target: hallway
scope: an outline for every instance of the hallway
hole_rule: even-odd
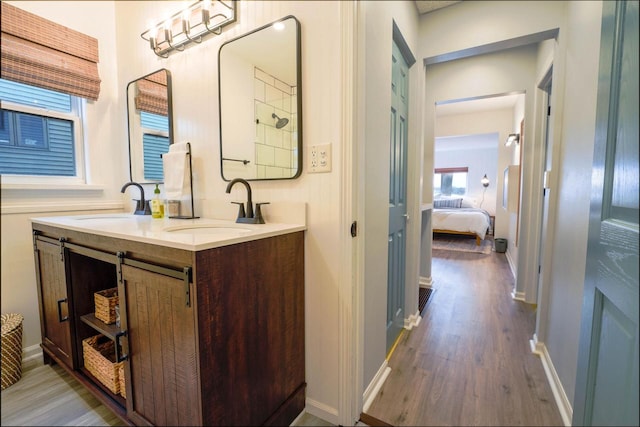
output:
[[[434,250],[432,272],[435,291],[429,301],[419,326],[410,331],[405,331],[389,362],[392,371],[366,414],[393,425],[425,426],[430,425],[499,425],[504,426],[563,425],[540,359],[531,353],[529,342],[535,328],[535,313],[532,307],[510,298],[514,280],[505,255],[501,253],[482,254]]]

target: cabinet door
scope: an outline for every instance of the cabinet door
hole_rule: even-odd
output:
[[[40,306],[42,342],[43,347],[69,367],[73,367],[71,331],[71,323],[69,319],[70,312],[65,269],[61,246],[57,244],[36,240],[35,250],[36,268]]]
[[[170,425],[201,425],[195,325],[195,309],[186,303],[185,281],[137,267],[122,265],[122,280],[120,285],[122,326],[127,332],[127,339],[123,340],[124,350],[129,356],[125,366],[127,383],[127,416],[137,424]]]

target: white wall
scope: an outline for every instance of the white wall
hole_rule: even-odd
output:
[[[10,1],[15,6],[94,37],[98,40],[100,60],[98,67],[101,83],[99,100],[86,104],[85,155],[87,162],[87,185],[82,188],[76,186],[71,189],[41,185],[10,187],[2,184],[1,235],[1,262],[2,312],[19,312],[25,317],[23,324],[23,347],[30,351],[39,351],[40,329],[33,247],[29,217],[93,213],[100,210],[121,211],[123,206],[120,188],[128,179],[128,152],[126,132],[126,102],[124,96],[125,86],[117,79],[118,67],[115,38],[115,12],[113,2],[52,2]],[[96,17],[100,17],[100,25],[96,25]]]
[[[559,94],[555,99],[552,95],[552,110],[557,107],[563,111],[560,123],[556,123],[554,133],[555,157],[554,165],[558,170],[557,180],[553,184],[551,194],[556,197],[555,223],[545,246],[552,247],[545,259],[551,266],[550,279],[545,285],[549,291],[549,305],[548,318],[543,319],[537,332],[539,340],[545,343],[568,399],[572,403],[575,393],[576,365],[585,270],[595,126],[602,3],[598,2],[569,2],[567,4],[567,19],[566,32],[560,32],[566,44],[566,53],[563,63],[565,79],[553,82],[553,92]]]
[[[496,196],[497,158],[498,149],[497,144],[497,134],[496,134],[494,147],[446,149],[440,149],[436,146],[434,162],[434,168],[468,167],[468,177],[466,197],[474,198],[479,208],[481,203],[483,208],[491,215],[495,215],[496,207]],[[481,183],[481,179],[486,174],[491,184],[485,189]],[[437,146],[440,141],[436,140]]]
[[[391,79],[392,25],[395,21],[413,54],[417,57],[417,11],[414,2],[380,1],[361,2],[362,13],[361,20],[364,24],[364,71],[361,76],[364,80],[364,115],[365,131],[363,144],[364,154],[364,205],[365,213],[361,243],[364,247],[364,312],[363,391],[368,386],[385,361],[386,350],[387,271],[388,251],[389,137],[389,122],[391,91]],[[417,303],[419,266],[418,261],[419,247],[420,159],[422,147],[421,128],[422,82],[423,64],[418,60],[409,70],[409,117],[408,212],[410,219],[407,225],[408,245],[405,302],[405,317],[417,312]]]
[[[497,163],[496,177],[490,179],[495,184],[496,198],[494,202],[496,217],[496,226],[495,237],[509,238],[509,233],[511,220],[508,212],[502,208],[503,171],[510,164],[512,157],[511,149],[504,146],[508,134],[513,132],[513,109],[507,109],[435,118],[435,112],[429,113],[428,109],[433,108],[436,102],[481,96],[503,94],[516,91],[533,92],[536,51],[535,44],[496,53],[483,55],[427,66],[426,75],[426,103],[425,130],[427,134],[425,143],[423,200],[432,200],[432,175],[426,171],[433,171],[433,162],[428,154],[434,152],[433,137],[455,133],[461,135],[498,132]],[[528,97],[525,102],[532,104],[533,100]]]
[[[489,199],[485,194],[486,206],[492,206],[491,212],[495,215],[495,237],[508,237],[509,223],[508,213],[502,207],[503,172],[505,167],[510,164],[510,151],[503,143],[512,129],[513,109],[500,109],[502,110],[484,111],[475,113],[438,116],[435,120],[435,127],[434,134],[436,138],[448,135],[470,135],[477,134],[498,133],[495,157],[495,170],[492,175],[488,175],[490,186],[487,191]],[[432,195],[424,186],[423,199],[431,200]],[[429,155],[425,153],[425,162]],[[430,67],[426,70],[428,76]],[[427,143],[424,150],[428,150]]]

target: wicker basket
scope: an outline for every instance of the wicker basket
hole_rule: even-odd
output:
[[[115,306],[118,305],[118,296],[117,287],[104,290],[94,293],[95,311],[95,317],[107,324],[113,324],[116,320],[116,315]]]
[[[114,342],[110,339],[102,335],[97,335],[88,338],[82,341],[83,347],[83,351],[84,365],[87,370],[113,393],[118,394],[120,390],[119,369],[124,362],[115,362],[115,351]]]
[[[125,398],[126,398],[126,387],[125,382],[124,367],[124,363],[120,362],[118,368],[119,389],[119,391],[120,395]]]
[[[3,390],[20,380],[22,375],[22,350],[23,316],[20,314],[11,313],[1,315],[1,329],[2,333],[1,338],[1,386]]]

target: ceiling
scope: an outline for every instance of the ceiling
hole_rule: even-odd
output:
[[[458,102],[449,102],[436,105],[436,117],[458,114],[466,114],[480,111],[493,110],[509,109],[514,107],[519,97],[524,97],[524,94],[510,94],[512,95],[507,95],[488,97],[480,99],[460,101]]]
[[[417,7],[420,14],[423,14],[431,12],[435,10],[443,8],[459,2],[461,0],[453,1],[435,1],[427,0],[429,1],[421,0],[416,0],[415,3]]]

